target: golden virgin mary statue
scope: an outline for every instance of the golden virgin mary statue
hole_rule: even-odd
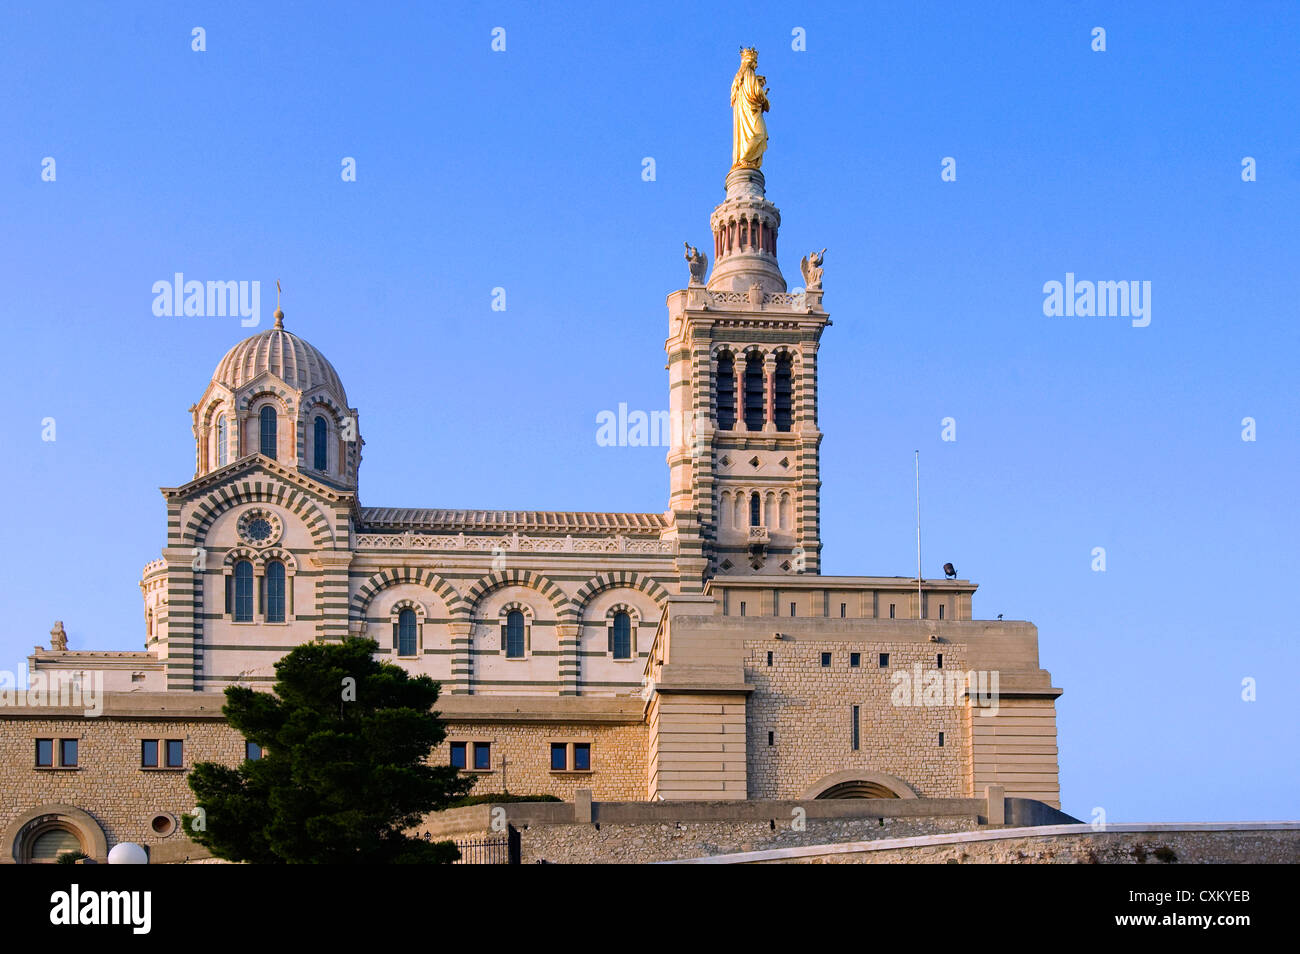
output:
[[[741,49],[741,64],[731,86],[731,104],[733,111],[733,168],[760,168],[768,139],[763,113],[770,109],[765,86],[765,77],[756,74],[757,54],[756,49]]]

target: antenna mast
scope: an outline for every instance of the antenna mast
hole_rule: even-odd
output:
[[[921,534],[919,481],[919,448],[915,453],[916,501],[917,563],[917,619],[923,619],[922,590]]]

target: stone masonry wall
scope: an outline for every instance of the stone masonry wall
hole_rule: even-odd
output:
[[[745,679],[756,687],[749,700],[747,746],[749,799],[798,797],[817,780],[838,771],[856,768],[886,773],[907,781],[920,797],[957,797],[968,794],[967,773],[969,731],[964,705],[893,705],[894,674],[902,670],[912,677],[918,662],[924,672],[936,671],[936,654],[943,653],[943,676],[966,672],[964,645],[951,643],[873,642],[805,639],[746,641]],[[860,705],[858,751],[851,747],[851,705]],[[861,653],[860,667],[850,667],[850,653]],[[821,653],[831,652],[831,666],[821,666]],[[888,668],[879,666],[880,653],[889,653]],[[944,746],[938,746],[939,732],[944,732]],[[767,665],[767,653],[772,652],[772,666]],[[775,733],[769,746],[768,732]]]
[[[45,805],[62,803],[78,807],[96,819],[106,835],[109,847],[123,840],[154,846],[189,842],[179,828],[180,816],[194,810],[194,796],[187,783],[187,770],[199,761],[213,761],[236,765],[244,759],[244,738],[220,720],[168,721],[101,717],[84,719],[0,719],[0,775],[4,797],[0,802],[0,831],[26,812]],[[74,769],[35,769],[34,739],[41,738],[64,739],[78,739],[78,767]],[[184,770],[141,768],[141,743],[142,739],[183,739]],[[173,832],[163,837],[152,830],[151,820],[160,813],[172,814],[177,824]]]
[[[1031,864],[1210,864],[1300,863],[1300,830],[1281,831],[1161,832],[1101,832],[1082,835],[1054,835],[948,845],[922,846],[853,853],[816,855],[767,863],[929,864],[933,863],[990,864],[1026,863]]]
[[[882,838],[906,837],[968,830],[976,826],[973,819],[952,817],[948,818],[919,818],[807,819],[804,831],[792,829],[789,818],[761,821],[678,822],[674,824],[581,824],[534,826],[521,831],[521,863],[642,863],[690,858],[727,853]]]
[[[446,764],[449,758],[448,745],[454,741],[490,744],[491,767],[487,772],[471,771],[478,779],[471,794],[479,795],[507,791],[517,794],[550,794],[571,802],[577,789],[590,789],[597,800],[644,800],[646,796],[647,733],[645,724],[584,725],[545,724],[541,725],[455,722],[449,720],[447,741],[432,753],[431,760],[436,764]],[[586,742],[591,744],[591,770],[584,772],[550,770],[550,748],[552,742]],[[504,789],[502,766],[504,761]]]

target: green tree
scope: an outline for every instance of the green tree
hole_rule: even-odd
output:
[[[230,686],[223,712],[231,726],[262,748],[263,756],[234,768],[213,762],[196,763],[188,779],[202,813],[183,818],[186,834],[223,859],[256,863],[449,863],[460,856],[453,842],[426,842],[404,833],[430,812],[440,810],[467,793],[475,780],[450,766],[427,765],[427,756],[445,737],[447,731],[433,708],[441,687],[427,676],[411,677],[401,667],[376,661],[377,641],[350,637],[341,643],[308,643],[295,648],[277,663],[274,694]]]

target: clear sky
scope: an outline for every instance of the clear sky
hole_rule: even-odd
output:
[[[1295,3],[615,4],[6,4],[0,17],[0,272],[6,360],[1,378],[6,580],[0,668],[18,671],[58,617],[76,648],[143,648],[139,570],[165,542],[162,487],[184,484],[195,472],[189,413],[223,352],[251,331],[234,318],[156,318],[151,287],[178,272],[200,280],[261,281],[263,328],[282,280],[286,326],[329,355],[361,416],[363,505],[662,511],[668,502],[664,448],[598,447],[595,420],[601,410],[666,408],[664,296],[687,282],[682,240],[712,251],[707,222],[730,162],[729,86],[740,45],[757,46],[770,89],[767,195],[782,209],[781,266],[794,287],[801,253],[826,245],[825,303],[833,318],[820,350],[825,572],[896,575],[914,573],[913,450],[920,448],[927,576],[947,561],[978,584],[976,615],[1032,620],[1057,686],[1063,807],[1085,820],[1100,806],[1112,821],[1296,818],[1300,813],[1300,679],[1295,576],[1300,268],[1300,10]],[[1045,282],[1076,280],[1151,282],[1151,321],[1043,315]],[[956,159],[956,182],[940,179],[943,157]],[[1243,157],[1255,158],[1258,181],[1242,181]],[[493,27],[506,29],[506,52],[491,50]],[[356,182],[341,179],[343,157],[356,159]],[[206,51],[192,51],[192,28],[205,28]],[[506,288],[506,311],[490,309],[495,287]],[[1093,571],[1093,548],[1105,547],[1106,571]],[[1245,678],[1256,680],[1257,702],[1242,701]]]

